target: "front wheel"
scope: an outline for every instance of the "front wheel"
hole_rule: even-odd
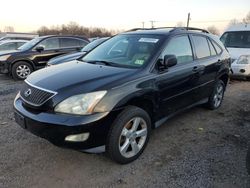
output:
[[[12,66],[12,70],[11,70],[13,78],[16,80],[23,80],[27,78],[31,73],[33,70],[32,66],[28,63],[23,61],[18,61],[20,62],[17,62]]]
[[[225,85],[223,81],[222,80],[218,80],[216,83],[213,91],[209,98],[209,100],[207,104],[207,107],[212,110],[219,108],[221,105],[224,97]]]
[[[107,151],[110,157],[115,161],[121,164],[126,164],[138,158],[141,154],[145,148],[149,139],[151,128],[151,123],[150,118],[147,112],[140,108],[134,106],[130,106],[122,112],[118,116],[114,122],[110,130],[107,142]]]

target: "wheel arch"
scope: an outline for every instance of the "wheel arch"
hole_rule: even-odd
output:
[[[222,80],[225,86],[226,87],[228,83],[229,79],[229,75],[226,73],[222,73],[224,74],[220,74],[218,78],[218,80]]]
[[[155,100],[151,97],[147,96],[139,96],[131,98],[125,102],[124,101],[122,106],[124,107],[124,108],[128,106],[135,106],[140,108],[144,110],[149,114],[151,121],[151,127],[154,128],[154,124],[156,120],[155,118],[156,110],[156,104]]]
[[[20,62],[24,62],[28,63],[32,66],[33,70],[35,70],[35,66],[33,62],[31,60],[25,59],[20,59],[16,60],[12,62],[10,67],[9,68],[9,72],[11,73],[12,72],[12,68],[15,63]]]

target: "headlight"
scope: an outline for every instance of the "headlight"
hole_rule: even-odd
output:
[[[239,64],[250,64],[250,55],[243,55],[239,57],[236,63]]]
[[[12,55],[3,55],[5,56],[0,56],[0,61],[5,61]]]
[[[103,98],[107,91],[98,91],[96,92],[95,92],[84,94],[77,95],[70,97],[66,99],[60,103],[55,107],[55,112],[65,113],[72,114],[85,115],[93,113],[93,111],[98,102]]]

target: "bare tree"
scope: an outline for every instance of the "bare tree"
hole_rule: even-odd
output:
[[[180,21],[176,23],[176,27],[185,27],[185,24],[181,21]]]
[[[90,28],[82,26],[75,22],[70,22],[67,24],[65,24],[57,26],[52,26],[49,28],[45,26],[40,27],[37,32],[40,35],[49,35],[53,34],[58,35],[58,34],[75,35],[82,35],[88,37],[101,37],[110,36],[116,34],[118,31],[103,29],[105,28],[98,28],[92,27]]]
[[[219,35],[220,33],[218,29],[217,27],[216,29],[216,27],[212,25],[212,26],[207,27],[207,30],[211,33],[215,35]]]
[[[250,23],[250,10],[244,19],[243,17],[243,23]]]
[[[5,26],[4,28],[4,32],[14,32],[14,27],[10,26]]]

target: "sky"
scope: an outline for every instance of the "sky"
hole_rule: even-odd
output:
[[[212,25],[216,26],[221,32],[224,30],[230,20],[235,19],[242,20],[250,10],[250,0],[166,0],[42,0],[38,1],[30,0],[1,0],[0,5],[0,30],[3,31],[6,26],[13,26],[16,32],[31,32],[36,30],[43,25],[48,27],[54,25],[66,24],[72,21],[87,27],[101,27],[109,29],[119,29],[117,30],[129,29],[137,27],[142,27],[142,22],[145,22],[145,27],[150,27],[151,25],[150,21],[156,21],[153,26],[175,26],[178,21],[186,24],[187,15],[190,11],[191,15],[190,26],[205,28]]]

